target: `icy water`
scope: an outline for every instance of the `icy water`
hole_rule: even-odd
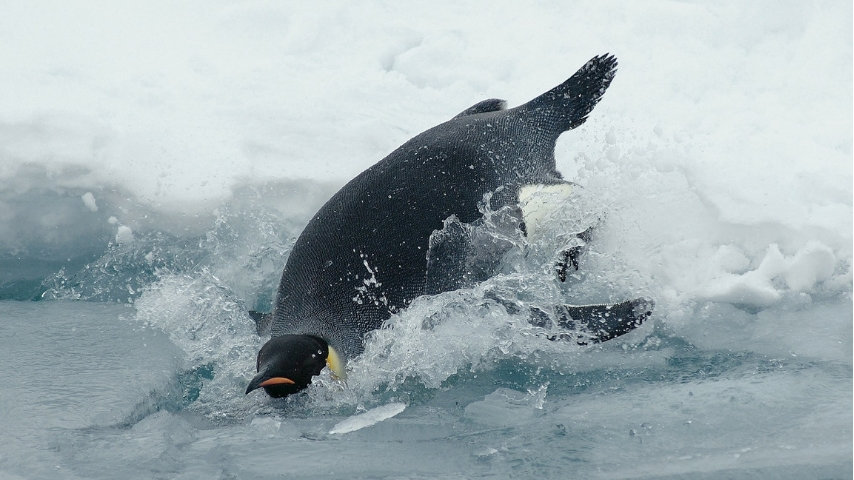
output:
[[[41,284],[39,296],[53,300],[0,302],[0,338],[3,422],[0,469],[7,478],[847,478],[851,469],[851,304],[844,294],[814,300],[788,299],[771,308],[744,307],[722,302],[702,302],[678,312],[664,302],[648,325],[623,338],[593,348],[548,341],[543,333],[489,300],[489,292],[517,291],[520,302],[590,290],[622,292],[611,258],[593,249],[582,267],[603,269],[606,275],[578,275],[569,288],[553,280],[534,243],[504,262],[514,269],[472,289],[421,299],[370,339],[365,355],[351,362],[346,384],[324,375],[304,394],[280,401],[243,393],[261,343],[245,310],[266,305],[296,228],[275,233],[274,226],[289,224],[264,206],[284,200],[250,195],[223,208],[204,235],[181,240],[160,235],[110,245],[104,255],[71,273],[64,269]],[[668,317],[689,318],[684,326],[668,326]],[[28,293],[7,286],[6,295]]]
[[[518,2],[399,4],[391,2],[301,4],[215,1],[102,4],[27,2],[5,5],[0,20],[0,180],[0,479],[526,478],[835,479],[852,477],[852,14],[851,2]],[[502,258],[498,276],[471,288],[419,299],[368,338],[364,355],[350,361],[345,383],[324,374],[304,393],[281,401],[245,391],[261,344],[247,310],[268,311],[290,247],[313,214],[341,185],[411,137],[487,97],[505,98],[514,106],[565,80],[592,55],[616,53],[620,72],[586,124],[560,138],[555,152],[559,171],[585,188],[558,204],[544,229]],[[616,302],[641,296],[656,299],[655,315],[633,333],[598,346],[582,347],[547,340],[550,333],[496,303],[495,296],[525,304]],[[565,284],[554,279],[553,256],[590,219],[602,220],[578,271]]]
[[[430,389],[414,379],[352,400],[332,385],[315,388],[305,397],[284,401],[242,397],[243,382],[231,377],[220,378],[220,370],[238,370],[222,352],[202,365],[189,364],[164,332],[139,325],[134,308],[100,303],[59,301],[34,304],[3,302],[2,344],[4,427],[0,468],[8,478],[577,478],[845,478],[850,472],[850,362],[699,348],[675,337],[655,337],[655,346],[613,346],[555,359],[490,352],[486,365],[464,369]],[[406,408],[393,418],[347,433],[331,433],[339,422],[362,409],[394,403]]]

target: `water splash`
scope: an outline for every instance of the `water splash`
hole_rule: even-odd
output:
[[[255,364],[255,354],[263,342],[256,334],[244,304],[212,273],[204,269],[191,275],[172,275],[165,277],[150,287],[135,303],[138,321],[167,333],[171,341],[185,353],[184,372],[195,372],[184,376],[194,398],[186,407],[213,419],[234,419],[243,417],[243,390]]]

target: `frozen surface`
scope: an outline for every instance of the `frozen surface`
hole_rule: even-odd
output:
[[[329,434],[343,434],[357,431],[393,417],[405,410],[407,404],[401,403],[390,403],[350,417],[338,423],[330,430]]]
[[[0,19],[0,233],[0,477],[7,478],[566,478],[568,469],[579,478],[851,478],[852,467],[852,8],[849,2],[432,2],[421,6],[389,2],[300,4],[216,1],[199,2],[8,3]],[[583,185],[531,239],[502,260],[502,275],[474,287],[419,300],[370,337],[364,356],[350,362],[346,384],[322,375],[305,394],[284,401],[243,394],[260,344],[246,310],[268,310],[290,246],[312,214],[338,187],[412,136],[485,98],[499,97],[516,106],[562,81],[594,54],[614,52],[621,62],[616,79],[585,125],[560,138],[555,155],[564,177]],[[496,294],[523,303],[595,303],[646,295],[656,300],[656,314],[641,330],[597,348],[579,348],[546,340],[544,333],[490,299]],[[583,218],[604,219],[578,274],[562,285],[550,275],[552,257]]]

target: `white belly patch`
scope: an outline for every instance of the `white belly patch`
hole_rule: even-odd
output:
[[[528,238],[533,240],[541,229],[544,222],[559,208],[564,205],[574,191],[574,185],[570,183],[562,183],[560,184],[534,184],[521,187],[518,194],[519,205],[522,211]]]

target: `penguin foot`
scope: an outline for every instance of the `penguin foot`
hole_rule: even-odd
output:
[[[582,305],[558,305],[554,307],[554,322],[552,316],[540,309],[532,306],[529,322],[536,326],[547,327],[555,325],[571,331],[550,336],[549,340],[573,341],[579,345],[585,345],[603,342],[625,334],[642,325],[645,320],[651,316],[655,304],[653,300],[644,298],[640,298],[616,304]]]
[[[582,232],[575,234],[575,240],[578,244],[564,249],[560,254],[560,258],[555,265],[555,270],[560,281],[565,283],[567,276],[567,272],[571,270],[574,271],[579,271],[579,259],[586,250],[587,243],[592,239],[593,233],[595,227],[590,227]]]

